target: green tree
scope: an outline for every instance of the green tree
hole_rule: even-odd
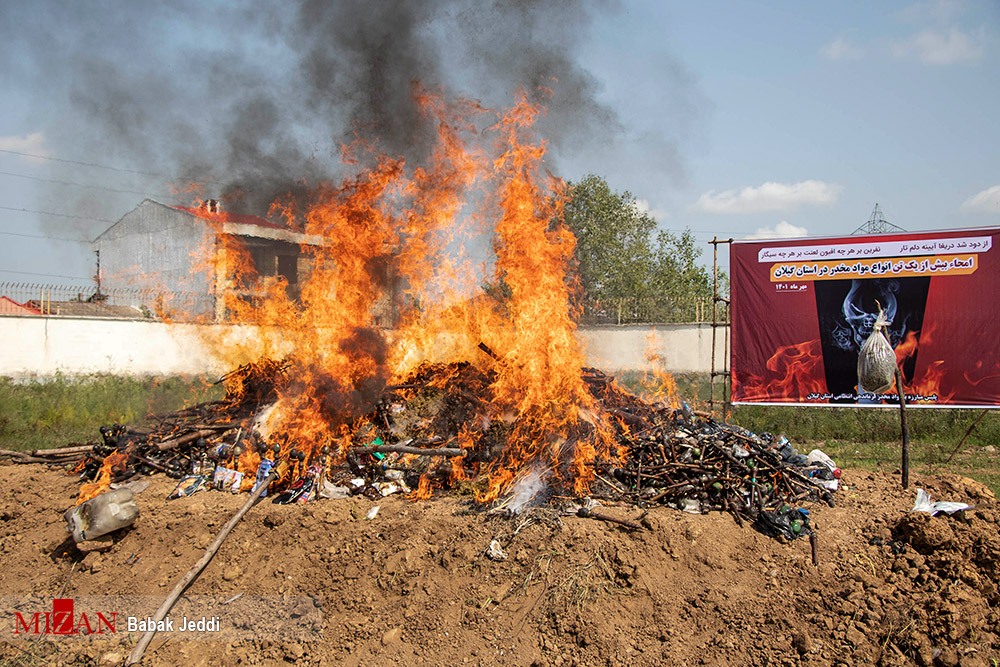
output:
[[[619,193],[613,191],[604,178],[590,174],[577,182],[569,184],[569,197],[564,210],[564,220],[577,237],[577,268],[582,289],[584,318],[607,318],[618,323],[662,321],[692,321],[701,316],[712,295],[712,277],[698,262],[701,253],[690,230],[677,235],[657,228],[657,220],[639,207],[633,195],[627,191]]]

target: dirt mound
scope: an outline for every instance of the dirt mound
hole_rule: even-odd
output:
[[[263,502],[249,512],[170,616],[219,616],[221,628],[212,632],[160,632],[150,646],[144,665],[228,665],[574,665],[747,664],[760,665],[994,665],[1000,657],[998,588],[1000,506],[987,488],[964,478],[914,476],[912,489],[902,491],[894,475],[847,471],[834,508],[819,503],[809,508],[819,533],[819,567],[812,565],[807,539],[783,544],[737,524],[728,513],[693,515],[663,507],[651,509],[639,530],[538,508],[510,519],[474,511],[466,499],[453,494],[415,503],[394,495],[376,502],[360,497],[287,506]],[[107,551],[81,554],[68,542],[61,513],[73,504],[79,486],[76,477],[37,465],[0,466],[0,588],[8,622],[0,657],[14,665],[119,664],[130,652],[140,633],[124,631],[125,617],[150,615],[246,498],[212,490],[169,502],[165,498],[175,482],[157,474],[137,497],[142,515]],[[116,633],[68,636],[13,634],[17,617],[52,610],[53,598],[74,599],[77,614],[118,611]],[[951,517],[911,513],[916,487],[926,488],[935,498],[973,503],[976,509]],[[641,512],[628,506],[604,505],[602,513],[634,521]]]

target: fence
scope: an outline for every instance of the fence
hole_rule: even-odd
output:
[[[712,299],[691,297],[672,298],[660,297],[628,298],[603,301],[586,300],[581,305],[580,323],[586,325],[612,324],[616,325],[666,323],[708,323],[713,322]],[[720,322],[727,321],[724,303],[720,303],[717,317]]]
[[[156,319],[165,318],[177,321],[226,320],[216,311],[216,298],[210,294],[159,289],[97,288],[95,284],[76,285],[0,282],[0,295],[24,305],[38,314],[58,316],[63,315],[86,317],[113,317],[127,319]],[[713,321],[712,300],[695,298],[670,299],[660,298],[616,299],[612,302],[585,301],[579,306],[580,325],[620,325],[666,323],[708,323]],[[374,305],[374,313],[380,326],[393,326],[396,314],[389,299],[385,299]],[[252,290],[243,290],[237,294],[250,304],[256,303],[260,296]],[[726,322],[725,304],[721,302],[717,316],[719,322]]]
[[[31,310],[44,315],[65,315],[151,319],[166,315],[179,319],[185,319],[212,314],[214,309],[214,298],[209,294],[148,289],[104,288],[99,290],[95,285],[60,285],[33,283],[1,282],[0,294]]]

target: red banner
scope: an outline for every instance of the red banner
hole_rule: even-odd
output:
[[[731,249],[732,402],[739,403],[885,405],[899,402],[895,385],[884,394],[858,393],[857,351],[871,333],[880,306],[890,321],[887,332],[903,374],[906,402],[923,406],[972,407],[1000,407],[1000,228],[785,240],[734,242]]]

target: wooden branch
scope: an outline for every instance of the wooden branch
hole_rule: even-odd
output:
[[[163,451],[175,448],[179,446],[206,436],[214,435],[217,429],[212,429],[204,428],[181,436],[163,441],[156,446],[159,451]]]
[[[641,530],[643,526],[632,521],[621,519],[581,507],[577,512],[578,517],[591,518],[620,525],[633,530]]]
[[[156,625],[166,617],[172,607],[187,588],[200,574],[212,559],[233,528],[252,507],[268,487],[272,481],[278,478],[277,470],[273,470],[268,476],[250,496],[246,502],[240,509],[222,528],[216,538],[196,564],[184,575],[158,609],[153,618],[152,629],[146,631],[136,645],[128,660],[127,665],[134,665],[140,662],[146,649],[156,634]]]
[[[901,441],[902,439],[901,466],[901,484],[903,489],[907,489],[909,485],[909,468],[910,450],[909,433],[907,421],[906,409],[905,392],[902,375],[900,368],[897,365],[895,373],[895,380],[900,403]]]
[[[93,445],[83,445],[79,446],[67,447],[62,448],[42,449],[36,449],[31,452],[31,455],[36,456],[54,456],[74,454],[82,454],[89,453],[93,450]]]
[[[49,457],[39,456],[35,456],[27,452],[14,451],[8,450],[0,450],[0,457],[9,457],[16,463],[40,463],[53,465],[73,462],[78,460],[78,457],[71,455],[65,455]]]
[[[500,361],[500,358],[489,346],[482,342],[479,342],[477,346],[480,350],[489,356],[496,361]]]
[[[950,464],[955,454],[959,451],[978,424],[983,421],[988,411],[984,409],[981,410],[979,415],[968,428],[959,442],[950,454],[945,462],[946,465]]]

